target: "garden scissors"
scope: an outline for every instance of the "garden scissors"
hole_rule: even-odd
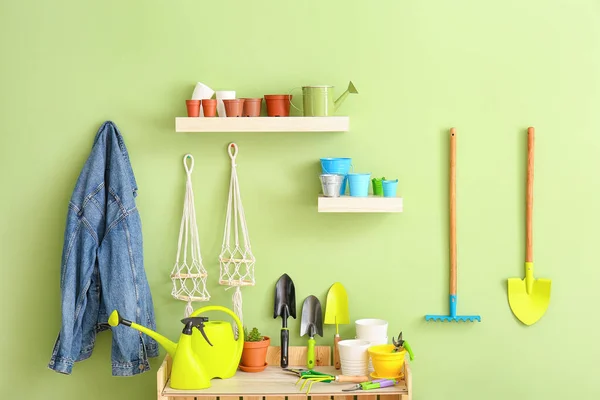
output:
[[[398,382],[396,380],[386,379],[378,379],[371,381],[367,382],[359,383],[347,389],[341,390],[343,391],[366,390],[376,389],[381,388],[393,386]]]
[[[411,361],[414,359],[414,355],[410,346],[409,343],[402,339],[402,332],[400,332],[397,339],[393,337],[392,336],[392,341],[395,347],[394,351],[392,352],[397,352],[403,350],[401,349],[405,349],[408,353]]]

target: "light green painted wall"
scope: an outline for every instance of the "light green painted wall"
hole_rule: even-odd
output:
[[[0,3],[0,95],[1,244],[2,398],[45,399],[153,399],[157,360],[152,361],[153,371],[131,379],[110,377],[110,333],[101,335],[92,358],[77,365],[69,378],[46,369],[60,321],[59,270],[67,202],[98,127],[104,120],[113,119],[125,135],[140,188],[139,206],[144,228],[146,269],[154,297],[160,331],[176,339],[184,306],[171,298],[169,274],[174,258],[184,187],[181,157],[188,151],[196,157],[195,186],[202,248],[215,304],[230,305],[230,294],[216,284],[218,255],[222,237],[229,169],[225,148],[230,141],[238,142],[241,188],[257,262],[255,287],[243,290],[245,321],[276,337],[281,321],[271,319],[273,284],[281,273],[288,272],[296,282],[298,302],[311,293],[322,298],[333,281],[343,281],[350,294],[352,319],[377,316],[391,321],[390,335],[402,330],[417,354],[414,364],[415,400],[460,399],[592,399],[600,397],[597,338],[600,273],[598,256],[600,133],[600,5],[596,0],[412,1],[164,1],[19,1]],[[250,97],[286,90],[304,84],[325,83],[343,87],[352,78],[361,94],[348,99],[340,113],[352,116],[350,133],[222,134],[174,134],[174,117],[185,113],[184,103],[197,80]],[[400,179],[400,192],[406,200],[403,215],[326,215],[315,212],[319,156],[352,156],[357,169]],[[535,248],[537,275],[554,280],[550,309],[539,323],[526,329],[513,318],[506,299],[506,278],[523,275],[525,130],[531,124],[537,128],[535,203]],[[447,310],[447,128],[458,127],[458,215],[460,312],[482,314],[482,324],[426,324],[423,315]],[[301,344],[298,320],[292,322],[293,344]],[[334,331],[328,326],[320,343],[329,343]],[[353,328],[345,326],[341,335],[351,337]]]

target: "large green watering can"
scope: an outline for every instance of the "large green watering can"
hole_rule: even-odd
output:
[[[243,332],[243,327],[241,321],[230,309],[220,306],[205,306],[193,312],[190,317],[182,320],[185,327],[177,343],[170,340],[160,334],[126,319],[122,318],[116,309],[110,316],[108,322],[113,328],[122,325],[135,329],[153,338],[164,347],[173,360],[171,376],[171,386],[175,389],[187,390],[202,389],[210,387],[210,380],[214,378],[228,379],[234,376],[239,364],[244,345],[243,333],[235,340],[231,323],[223,321],[211,321],[206,317],[200,317],[201,314],[211,311],[222,311],[233,318],[239,332]]]
[[[309,86],[302,86],[303,111],[301,110],[292,103],[293,107],[302,112],[304,116],[333,116],[343,102],[350,93],[359,94],[352,82],[349,82],[348,88],[338,99],[334,100],[334,86],[323,85]]]

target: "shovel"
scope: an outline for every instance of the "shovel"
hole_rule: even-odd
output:
[[[323,337],[323,323],[321,305],[318,299],[315,296],[311,295],[304,300],[302,310],[301,327],[300,336],[309,335],[307,354],[307,367],[310,369],[314,368],[315,364],[315,354],[314,350],[315,346],[315,341],[314,336],[317,334]]]
[[[334,364],[336,369],[340,369],[341,367],[338,344],[340,340],[339,329],[338,324],[349,324],[348,296],[344,287],[341,283],[337,282],[330,287],[327,297],[324,324],[335,324],[336,328],[336,333],[334,337]]]
[[[287,326],[287,318],[290,316],[296,318],[295,288],[292,280],[287,274],[283,274],[276,283],[274,305],[274,319],[278,317],[278,316],[282,318],[281,338],[281,353],[280,366],[283,368],[287,368],[289,360],[288,357],[289,335],[289,330]]]
[[[534,127],[528,127],[528,152],[527,175],[526,206],[526,245],[525,278],[508,278],[508,298],[511,309],[515,316],[523,323],[527,325],[531,325],[538,321],[546,311],[550,302],[551,280],[547,279],[534,279],[533,254],[532,217],[533,211],[533,189],[534,167]]]

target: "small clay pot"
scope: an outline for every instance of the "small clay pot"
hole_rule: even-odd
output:
[[[242,114],[244,101],[241,99],[223,99],[223,101],[225,108],[226,113],[226,117],[240,117]]]
[[[264,336],[263,340],[259,342],[244,342],[242,354],[239,366],[248,367],[248,372],[258,372],[264,370],[267,364],[266,361],[267,351],[270,344],[270,339],[268,336]]]
[[[187,111],[188,117],[199,117],[200,109],[200,100],[186,100]]]
[[[267,109],[267,115],[271,117],[286,117],[290,115],[290,106],[292,95],[264,95],[266,103]]]
[[[215,117],[216,115],[217,101],[216,99],[203,99],[202,101],[201,99],[202,108],[204,117]]]
[[[244,117],[256,117],[260,116],[262,103],[262,98],[244,98],[243,110],[242,115]]]

